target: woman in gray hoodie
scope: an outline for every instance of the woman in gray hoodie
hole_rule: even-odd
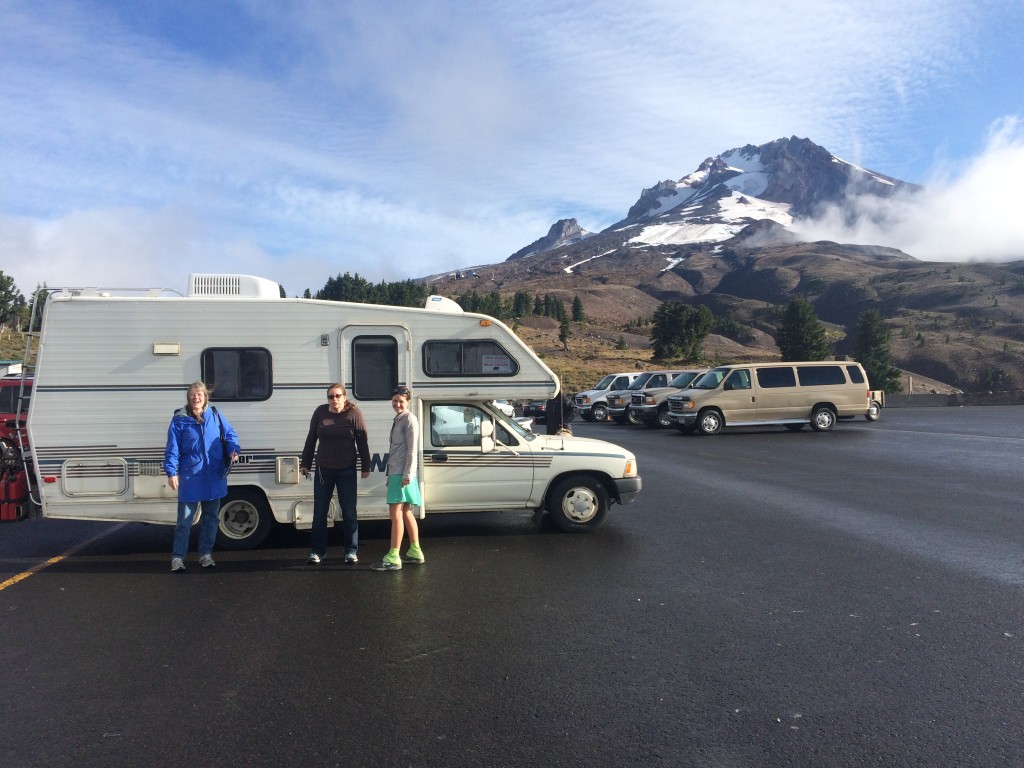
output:
[[[387,470],[387,500],[391,522],[390,549],[382,560],[371,565],[373,570],[388,571],[401,570],[403,562],[421,564],[426,561],[419,544],[418,526],[412,507],[423,505],[416,474],[416,460],[419,444],[419,427],[417,418],[409,409],[411,401],[411,390],[401,385],[394,392],[391,403],[396,415],[391,430]],[[404,557],[400,557],[399,552],[405,532],[409,535],[409,547]]]

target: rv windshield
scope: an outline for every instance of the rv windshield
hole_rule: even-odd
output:
[[[706,373],[690,385],[690,389],[702,389],[709,390],[717,388],[730,370],[729,368],[715,368]]]

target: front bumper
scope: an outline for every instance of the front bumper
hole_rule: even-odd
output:
[[[642,489],[642,478],[638,476],[636,477],[616,479],[615,483],[618,500],[621,505],[629,504],[634,502]]]
[[[689,412],[683,413],[673,412],[669,411],[668,417],[679,425],[689,427],[696,425],[697,415],[698,414]]]

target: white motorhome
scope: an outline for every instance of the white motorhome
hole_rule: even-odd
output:
[[[43,517],[174,524],[177,500],[161,469],[168,424],[174,410],[182,406],[189,382],[202,379],[215,390],[211,400],[236,428],[243,451],[229,478],[229,492],[222,505],[218,541],[220,547],[239,549],[259,545],[275,522],[308,529],[312,518],[312,485],[299,474],[299,458],[312,414],[331,384],[341,381],[366,420],[372,457],[370,478],[359,483],[360,517],[387,519],[385,469],[393,411],[389,400],[397,384],[411,387],[423,438],[418,474],[425,503],[418,513],[511,510],[547,511],[562,530],[590,530],[603,522],[611,503],[630,504],[642,489],[633,453],[598,439],[533,434],[491,404],[494,399],[548,399],[558,392],[558,378],[505,324],[484,315],[465,313],[451,300],[431,295],[425,309],[281,298],[277,283],[245,275],[191,275],[187,296],[164,291],[51,290],[42,317],[28,429]]]

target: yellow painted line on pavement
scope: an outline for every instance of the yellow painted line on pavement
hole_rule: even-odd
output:
[[[0,583],[0,591],[16,584],[24,580],[47,567],[57,564],[98,540],[113,533],[128,524],[121,523],[92,537],[87,540],[76,545],[60,555],[51,558],[7,579]]]

